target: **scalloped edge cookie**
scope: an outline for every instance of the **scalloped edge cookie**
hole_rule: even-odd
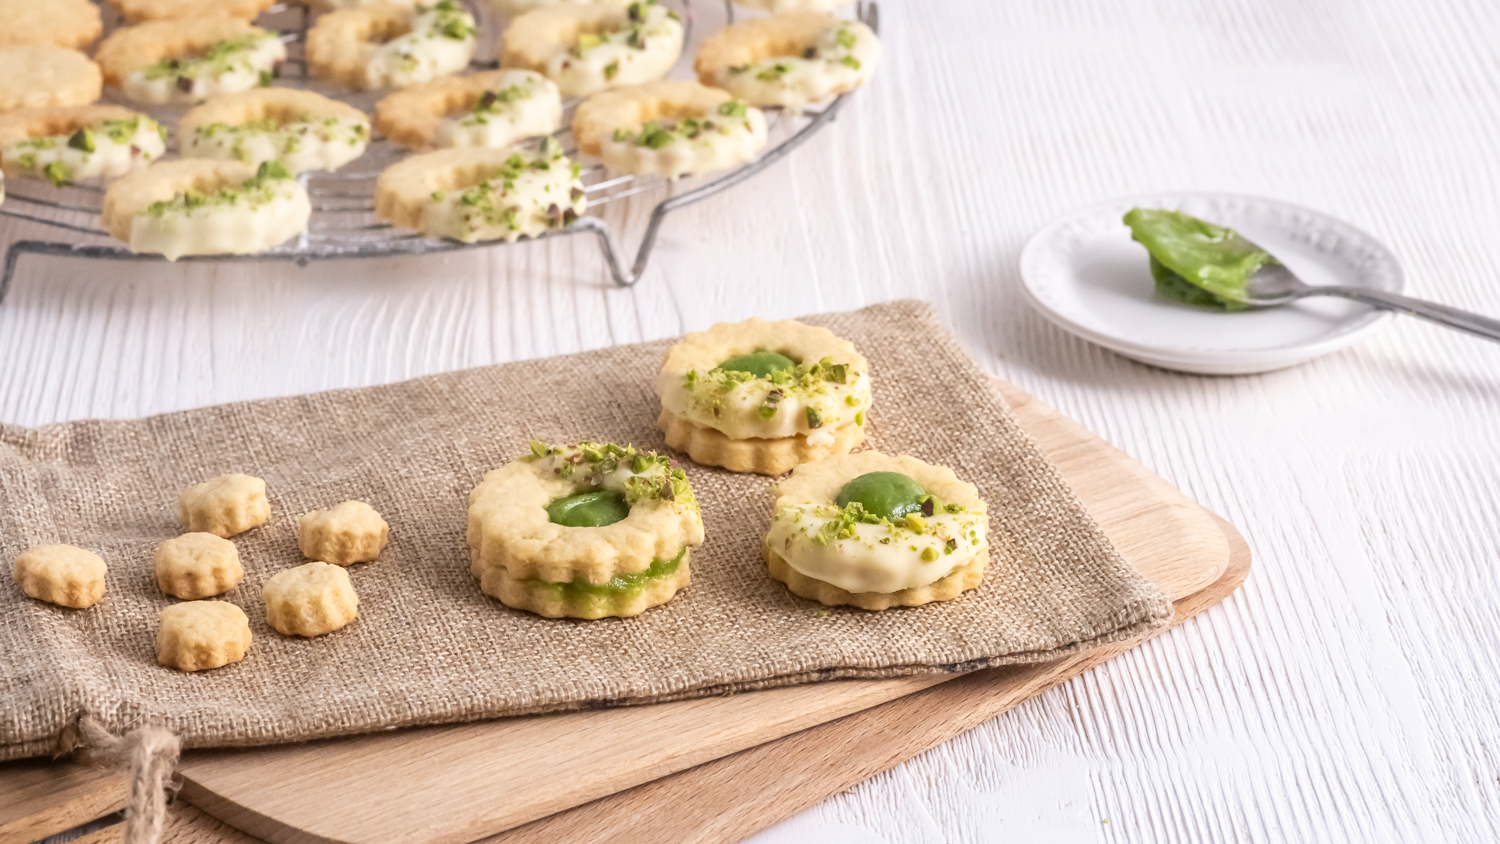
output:
[[[833,442],[822,445],[809,445],[806,435],[769,439],[732,439],[717,430],[695,425],[663,408],[656,423],[663,432],[668,446],[686,453],[696,464],[716,466],[737,472],[776,476],[792,470],[798,466],[834,455],[847,453],[864,442],[866,437],[864,425],[852,424],[832,429]]]
[[[779,554],[763,543],[762,554],[772,578],[785,584],[789,590],[800,597],[817,601],[826,606],[852,606],[871,611],[881,611],[898,606],[913,607],[935,602],[950,600],[981,585],[989,556],[987,548],[975,556],[971,562],[952,573],[926,586],[909,588],[892,593],[853,593],[828,583],[807,576],[793,569]]]
[[[562,595],[550,585],[533,585],[515,577],[504,566],[488,567],[480,576],[481,590],[512,608],[531,612],[549,618],[576,618],[590,620],[608,617],[630,617],[638,615],[648,609],[668,603],[690,583],[690,548],[684,548],[681,559],[673,573],[653,582],[633,596],[612,599],[600,596],[570,598]]]

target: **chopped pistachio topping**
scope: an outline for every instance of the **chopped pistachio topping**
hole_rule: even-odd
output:
[[[142,213],[155,217],[161,217],[169,213],[181,213],[188,215],[199,209],[244,205],[254,209],[277,198],[279,192],[277,182],[290,179],[290,174],[279,161],[267,161],[260,164],[255,177],[245,180],[237,187],[227,187],[212,193],[206,193],[190,190],[177,193],[172,199],[159,201],[148,206]]]
[[[529,442],[529,454],[521,458],[528,462],[552,460],[554,475],[585,488],[601,488],[608,478],[622,472],[626,475],[621,483],[626,503],[632,505],[644,501],[678,502],[696,511],[698,507],[694,493],[683,469],[675,467],[668,456],[638,449],[633,446],[583,441],[573,445],[550,445],[538,440]]]

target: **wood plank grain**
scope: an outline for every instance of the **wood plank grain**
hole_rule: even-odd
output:
[[[1107,646],[1056,663],[985,670],[631,789],[482,840],[481,844],[527,844],[549,842],[673,841],[682,844],[728,844],[741,840],[938,745],[1138,646],[1144,639]],[[1218,523],[1230,546],[1230,562],[1219,578],[1197,593],[1176,600],[1175,627],[1224,600],[1245,580],[1250,568],[1250,548],[1232,526],[1220,519]]]
[[[840,682],[645,707],[535,717],[246,751],[198,752],[186,756],[181,767],[184,798],[219,819],[276,842],[375,841],[463,842],[524,823],[947,681],[953,675],[926,675],[896,680]],[[1174,599],[1195,593],[1220,578],[1230,561],[1229,542],[1207,513],[1125,455],[1022,391],[997,383],[996,388],[1086,505],[1099,510],[1101,525],[1124,555]]]
[[[28,844],[116,811],[124,806],[125,778],[115,771],[97,769],[66,762],[56,763],[49,760],[25,760],[0,765],[0,844]]]

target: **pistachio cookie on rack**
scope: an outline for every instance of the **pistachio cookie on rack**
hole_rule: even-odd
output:
[[[96,55],[107,85],[120,88],[129,99],[145,103],[196,103],[215,95],[239,92],[271,84],[287,54],[280,37],[236,18],[207,17],[190,19],[154,21],[117,30],[102,42]]]
[[[836,456],[801,466],[779,485],[772,523],[762,548],[772,578],[785,583],[794,594],[830,605],[853,605],[870,611],[949,600],[980,585],[988,559],[986,506],[973,485],[958,479],[953,471],[906,455],[894,457],[871,451]]]
[[[113,184],[105,193],[101,220],[111,235],[128,243],[133,252],[160,253],[172,261],[184,255],[227,254],[251,254],[276,246],[302,231],[311,216],[311,203],[305,190],[279,162],[264,162],[257,168],[239,162],[186,159],[157,164],[135,172]]]
[[[89,105],[18,110],[0,115],[0,168],[10,175],[49,179],[54,185],[96,177],[115,178],[147,165],[165,153],[166,129],[150,117],[116,106]]]
[[[101,68],[81,52],[49,45],[23,45],[11,47],[0,47],[0,113],[22,108],[44,108],[62,106],[86,105],[99,99],[102,87]]]
[[[470,495],[468,534],[473,574],[484,592],[507,605],[549,617],[596,618],[633,616],[668,601],[689,584],[689,549],[704,542],[703,522],[686,472],[672,466],[668,458],[626,446],[586,441],[571,445],[549,445],[533,440],[529,455],[488,473]]]
[[[317,77],[357,90],[407,87],[464,70],[472,59],[477,41],[477,27],[474,18],[457,0],[442,0],[432,5],[405,6],[391,3],[370,4],[332,12],[320,17],[307,34],[306,54],[309,68]]]
[[[722,88],[755,105],[776,105],[797,109],[867,83],[873,76],[881,54],[879,39],[866,24],[816,12],[797,12],[754,19],[725,27],[704,42],[695,60],[694,69],[703,84]]]
[[[276,4],[277,0],[109,0],[110,5],[118,9],[129,23],[159,20],[172,20],[207,17],[234,18],[249,21]]]
[[[364,153],[370,137],[370,119],[356,108],[311,91],[282,88],[265,88],[218,96],[188,111],[178,123],[178,143],[182,157],[240,161],[254,166],[266,161],[280,161],[293,175],[312,170],[335,171]]]
[[[469,147],[504,148],[527,138],[550,135],[561,128],[563,115],[560,92],[555,84],[540,74],[528,70],[506,69],[458,77],[444,77],[387,95],[376,105],[375,124],[393,142],[412,148]]]
[[[561,143],[546,137],[535,153],[481,148],[456,148],[413,156],[387,168],[377,180],[375,197],[376,215],[397,226],[412,229],[430,237],[446,237],[468,243],[499,239],[514,241],[524,236],[537,236],[572,223],[583,213],[587,204],[578,166],[562,155]]]
[[[49,45],[70,49],[80,49],[98,38],[102,30],[102,19],[98,6],[88,0],[49,0],[43,3],[32,0],[0,0],[0,19],[5,25],[0,30],[0,47],[28,45]]]
[[[625,86],[596,93],[576,109],[572,132],[581,152],[599,157],[613,170],[635,174],[658,174],[673,178],[725,169],[754,161],[767,142],[765,114],[721,90],[686,80],[660,80],[633,86]]]
[[[825,329],[790,320],[775,322],[754,318],[741,323],[718,323],[706,332],[690,333],[668,351],[655,383],[663,406],[657,424],[665,433],[668,445],[686,452],[696,463],[775,476],[802,464],[849,451],[864,440],[864,426],[872,395],[867,362],[851,344]]]
[[[540,7],[514,18],[501,37],[501,67],[518,67],[540,72],[557,83],[562,93],[571,96],[588,95],[612,86],[644,83],[664,77],[680,57],[685,32],[678,15],[652,0],[642,0],[625,4],[608,0],[584,5],[568,3]]]

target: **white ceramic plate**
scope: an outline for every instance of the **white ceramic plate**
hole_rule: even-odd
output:
[[[1392,314],[1334,297],[1317,297],[1277,308],[1235,313],[1217,312],[1176,303],[1156,295],[1145,249],[1133,240],[1121,217],[1133,207],[1172,209],[1235,229],[1279,258],[1300,278],[1312,285],[1349,285],[1400,293],[1404,285],[1403,273],[1393,253],[1374,238],[1344,222],[1313,210],[1273,200],[1228,194],[1170,193],[1121,199],[1079,210],[1049,224],[1032,237],[1022,252],[1020,267],[1026,297],[1044,316],[1067,331],[1133,359],[1164,368],[1202,374],[1248,374],[1290,367],[1353,344],[1386,321]]]

